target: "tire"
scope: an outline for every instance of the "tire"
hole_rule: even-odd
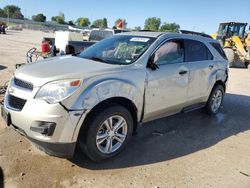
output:
[[[131,115],[129,111],[125,107],[118,105],[114,105],[109,107],[101,109],[96,113],[92,114],[86,124],[88,128],[87,133],[80,135],[80,142],[79,146],[80,150],[84,152],[92,161],[99,162],[113,157],[117,155],[124,148],[131,138],[133,131],[133,120]],[[119,122],[123,122],[121,128],[115,130],[115,126],[119,124]],[[112,130],[107,128],[112,124],[112,129]],[[111,123],[110,119],[112,119],[112,123]],[[125,137],[120,137],[123,135]],[[107,143],[113,143],[112,144]]]
[[[224,94],[225,92],[223,86],[219,85],[215,85],[215,86],[212,91],[207,102],[206,106],[206,110],[209,115],[213,115],[217,114],[217,113],[221,107],[223,102]],[[219,97],[220,95],[220,99]]]
[[[249,66],[249,62],[245,62],[245,67],[247,70]]]
[[[224,48],[224,51],[228,60],[229,66],[230,67],[232,67],[235,59],[235,54],[233,50],[234,49],[228,48]]]

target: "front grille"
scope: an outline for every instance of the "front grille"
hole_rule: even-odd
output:
[[[12,108],[16,110],[17,110],[21,111],[23,108],[26,102],[26,100],[13,96],[14,95],[9,95],[8,98],[8,105]]]
[[[16,78],[14,78],[14,83],[15,85],[25,89],[30,90],[32,91],[33,89],[33,84],[30,83]]]

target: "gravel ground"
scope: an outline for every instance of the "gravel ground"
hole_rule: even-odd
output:
[[[212,117],[205,114],[200,110],[184,114],[180,114],[148,123],[139,129],[139,134],[133,138],[128,147],[118,156],[104,163],[96,164],[90,161],[83,154],[78,154],[70,160],[48,156],[34,147],[27,139],[5,125],[0,117],[0,187],[99,187],[147,187],[151,188],[158,187],[185,187],[246,188],[250,187],[250,114],[250,69],[230,69],[230,78],[228,88],[223,107],[218,115]],[[25,30],[21,32],[11,32],[6,35],[0,35],[0,82],[8,80],[13,73],[15,63],[25,62],[25,54],[28,49],[34,46],[39,47],[43,35],[50,36],[46,33]],[[3,183],[1,183],[1,172],[3,177]]]

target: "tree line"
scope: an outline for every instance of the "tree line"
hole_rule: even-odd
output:
[[[66,21],[65,16],[63,12],[58,12],[60,13],[56,16],[51,17],[51,21],[60,24],[65,24],[74,26],[75,25],[83,27],[102,28],[107,28],[108,26],[108,22],[107,18],[97,19],[95,20],[91,23],[88,17],[81,17],[77,19],[75,20],[77,21],[69,20],[71,21]],[[162,23],[160,18],[154,17],[150,17],[145,20],[144,26],[144,30],[158,31],[167,32],[176,32],[180,29],[180,25],[175,23],[170,23],[164,22]],[[18,19],[28,19],[23,17],[25,16],[21,13],[21,9],[18,6],[14,5],[8,5],[1,9],[0,7],[0,17]],[[47,22],[47,17],[42,13],[40,13],[36,15],[33,15],[31,19],[34,21],[39,22]],[[125,29],[127,29],[127,23],[126,19],[118,18],[115,22],[113,28],[116,28],[117,24],[121,21],[122,21],[124,30]],[[132,29],[133,30],[142,30],[141,26],[137,26]]]

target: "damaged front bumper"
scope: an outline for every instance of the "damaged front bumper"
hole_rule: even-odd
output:
[[[70,111],[60,104],[49,104],[42,100],[30,99],[26,100],[25,104],[21,110],[17,110],[12,108],[9,103],[9,99],[8,93],[5,97],[5,102],[3,106],[1,106],[1,115],[8,125],[12,125],[13,128],[21,134],[25,136],[30,140],[40,149],[48,154],[55,156],[61,157],[70,158],[74,155],[75,148],[77,140],[76,132],[77,126],[80,120],[84,113],[84,111]]]

